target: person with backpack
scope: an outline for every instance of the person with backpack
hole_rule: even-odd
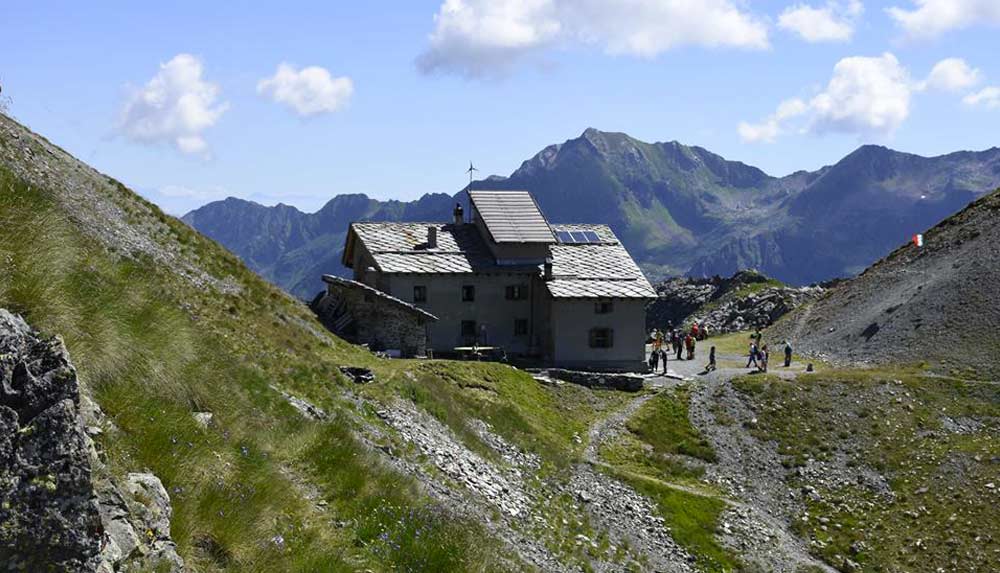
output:
[[[707,372],[715,371],[717,367],[716,360],[716,349],[713,345],[710,349],[709,357],[709,361],[704,370]]]
[[[790,342],[786,339],[784,347],[784,367],[789,367],[791,363],[792,359],[793,350]]]
[[[757,346],[755,342],[751,342],[749,348],[749,356],[746,368],[750,368],[752,363],[754,368],[759,368],[757,360],[758,356],[758,350]]]
[[[663,375],[667,374],[668,351],[665,349],[660,350],[661,356],[661,360],[663,368]]]
[[[651,371],[655,374],[657,369],[659,360],[660,352],[654,347],[651,353],[648,360]]]
[[[683,349],[682,340],[679,333],[676,331],[674,331],[672,339],[673,343],[673,347],[676,355],[676,360],[680,361],[682,358]]]
[[[694,339],[689,332],[684,339],[684,346],[687,352],[687,356],[686,359],[689,360],[693,359],[694,351]]]
[[[699,335],[699,326],[698,322],[694,322],[692,325],[691,330],[691,334],[694,339],[698,339]]]
[[[769,353],[767,344],[763,344],[760,349],[759,356],[761,363],[760,370],[765,373],[767,372]]]

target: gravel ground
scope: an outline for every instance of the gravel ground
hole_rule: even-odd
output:
[[[942,371],[960,370],[964,378],[1000,379],[1000,367],[995,350],[1000,340],[997,328],[1000,323],[1000,210],[1000,192],[995,192],[976,201],[965,209],[925,232],[923,248],[908,243],[874,264],[857,277],[830,290],[817,302],[793,312],[767,330],[767,337],[772,340],[791,339],[798,353],[813,356],[837,365],[856,365],[927,362]]]

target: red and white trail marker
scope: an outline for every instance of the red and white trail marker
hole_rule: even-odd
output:
[[[916,247],[922,247],[924,243],[923,235],[921,234],[917,234],[913,236],[912,241]]]

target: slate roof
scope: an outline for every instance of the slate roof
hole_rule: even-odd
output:
[[[352,223],[350,229],[365,246],[374,258],[379,270],[389,273],[463,273],[486,272],[499,269],[493,257],[475,225],[469,224],[374,222]],[[432,226],[437,228],[437,247],[433,249],[427,248],[427,229]],[[503,270],[516,270],[517,268],[503,267]]]
[[[410,303],[392,296],[386,293],[359,282],[332,275],[323,275],[322,280],[327,283],[360,290],[364,292],[369,293],[391,304],[397,305],[405,310],[429,320],[434,321],[439,320],[436,316]]]
[[[551,295],[557,298],[589,298],[596,297],[619,298],[656,298],[656,293],[637,265],[607,225],[553,225],[553,231],[593,231],[601,239],[601,243],[579,244],[557,244],[550,247],[553,261],[553,280],[545,283]]]
[[[388,273],[405,273],[458,274],[492,272],[542,272],[540,264],[518,267],[498,266],[475,225],[463,224],[376,222],[352,223],[350,230],[372,255],[379,270]],[[553,263],[553,279],[545,283],[550,294],[557,298],[655,298],[657,294],[608,225],[552,225],[552,231],[593,231],[602,242],[585,244],[554,244],[550,246]],[[437,227],[437,248],[429,249],[426,243],[428,226]]]
[[[484,222],[495,243],[539,243],[548,244],[555,243],[556,240],[550,227],[531,194],[526,191],[470,191],[469,196],[472,204]]]

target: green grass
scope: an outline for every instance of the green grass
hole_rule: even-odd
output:
[[[703,571],[731,571],[739,564],[737,559],[716,542],[715,535],[720,514],[727,504],[710,488],[698,481],[704,470],[704,464],[714,462],[716,455],[710,444],[688,420],[690,392],[686,386],[669,391],[665,391],[650,399],[626,422],[627,433],[603,444],[599,454],[606,465],[602,467],[612,475],[628,483],[653,501],[675,540],[696,557]],[[679,484],[687,489],[703,490],[701,495],[670,486]]]
[[[75,227],[50,189],[31,188],[0,167],[0,306],[23,315],[36,329],[64,338],[85,389],[94,396],[114,426],[99,439],[113,474],[152,470],[170,492],[173,506],[172,535],[190,568],[201,571],[490,570],[498,568],[498,550],[480,526],[453,518],[419,494],[413,482],[386,468],[354,439],[344,417],[325,424],[305,420],[270,386],[275,385],[335,412],[339,407],[339,364],[373,364],[375,358],[325,333],[307,310],[251,273],[232,255],[116,184],[108,192],[134,222],[179,256],[240,287],[238,295],[224,295],[208,287],[199,287],[147,256],[114,254]],[[304,482],[318,488],[330,509],[320,510],[300,492]],[[195,423],[192,412],[212,411],[214,424],[206,430]],[[334,519],[347,525],[331,528]]]
[[[930,376],[916,368],[884,369],[832,371],[814,375],[800,375],[795,382],[759,376],[739,378],[733,385],[755,405],[759,424],[751,431],[760,439],[776,441],[787,466],[801,465],[811,458],[879,472],[888,480],[891,496],[861,485],[820,488],[820,499],[808,502],[806,519],[796,521],[797,532],[814,540],[816,553],[835,566],[843,566],[844,555],[862,565],[864,571],[922,571],[949,570],[958,562],[964,570],[1000,570],[1000,515],[994,493],[985,484],[998,482],[995,460],[1000,459],[1000,391],[996,385]],[[792,473],[791,487],[805,485]],[[964,424],[959,431],[949,427],[956,420]]]
[[[669,487],[669,485],[649,477],[615,469],[608,469],[613,476],[631,485],[638,491],[653,500],[673,539],[695,556],[700,570],[710,572],[730,572],[736,570],[740,565],[739,559],[720,545],[715,537],[721,512],[726,509],[726,502],[711,495],[697,495]]]
[[[632,418],[627,421],[626,425],[629,430],[643,441],[651,445],[655,454],[662,455],[683,455],[709,462],[716,462],[716,455],[710,444],[690,422],[688,417],[689,389],[684,386],[671,392],[664,392],[646,402]]]

